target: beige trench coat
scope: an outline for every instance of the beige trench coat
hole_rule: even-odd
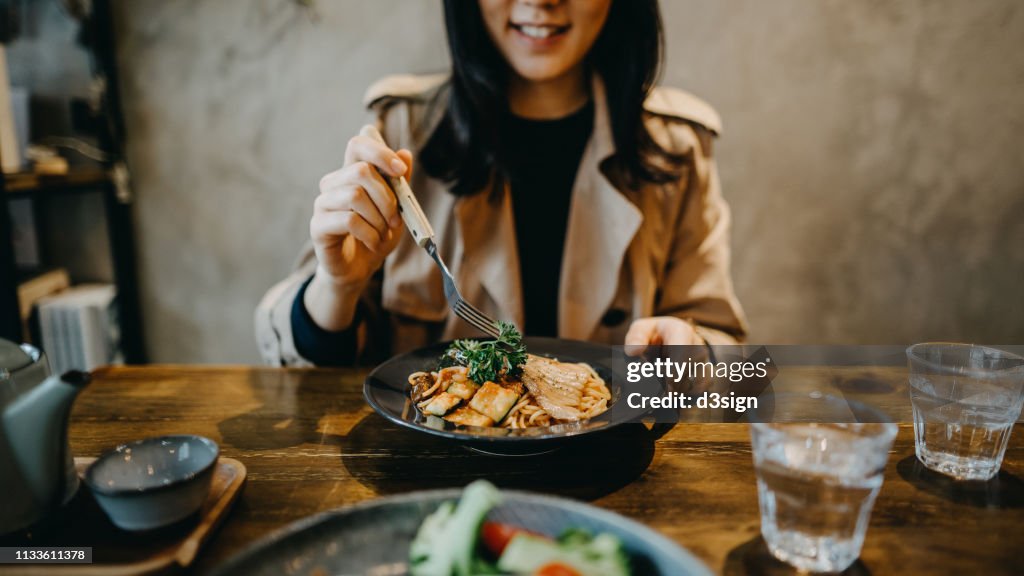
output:
[[[638,190],[618,189],[602,171],[601,162],[613,154],[614,147],[602,82],[594,78],[595,121],[573,188],[560,282],[558,332],[562,338],[621,344],[632,320],[649,316],[670,315],[693,321],[699,334],[711,344],[735,343],[745,336],[746,323],[730,279],[729,210],[722,196],[711,143],[721,129],[719,116],[709,105],[684,91],[656,88],[645,103],[647,129],[661,145],[688,158],[680,180],[666,185],[646,185]],[[417,170],[410,184],[435,230],[439,248],[465,298],[491,316],[523,325],[523,299],[510,193],[507,189],[498,203],[483,194],[459,198],[449,193],[445,184]],[[427,254],[407,234],[383,265],[383,273],[364,295],[364,326],[360,326],[360,348],[369,349],[388,341],[387,350],[375,350],[378,358],[441,340],[476,335],[473,329],[450,313],[443,292],[440,274]],[[444,114],[447,94],[446,76],[402,76],[387,77],[370,87],[365,99],[390,147],[418,152]],[[295,349],[290,322],[292,304],[302,283],[312,275],[317,266],[311,245],[306,246],[293,272],[267,292],[255,312],[256,335],[262,357],[271,365],[310,365]]]

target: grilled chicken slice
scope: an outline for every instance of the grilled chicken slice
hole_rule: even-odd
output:
[[[584,386],[590,376],[586,369],[572,364],[563,364],[550,359],[529,354],[527,361],[522,370],[522,381],[537,401],[551,417],[559,420],[576,421],[582,418],[580,408]]]

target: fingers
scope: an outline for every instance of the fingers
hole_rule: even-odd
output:
[[[342,169],[324,176],[320,184],[322,200],[318,200],[325,209],[334,210],[357,210],[371,223],[379,222],[387,224],[381,226],[375,225],[382,233],[389,227],[398,227],[401,223],[396,197],[377,171],[368,163],[360,161],[346,166]],[[358,209],[355,205],[366,206],[366,213]],[[364,199],[369,201],[369,205],[365,204]]]
[[[397,227],[402,223],[395,194],[376,170],[370,169],[366,163],[358,163],[350,169],[357,173],[353,176],[364,189],[383,218],[392,227]]]
[[[646,354],[650,347],[665,345],[694,345],[701,344],[702,340],[689,322],[676,317],[652,317],[638,319],[632,323],[625,338],[625,353],[634,356]]]
[[[406,149],[400,149],[397,153],[402,160],[407,165],[408,169],[404,175],[407,180],[411,179],[413,171],[413,166],[414,160],[412,152]]]
[[[657,321],[652,318],[644,318],[636,320],[632,323],[625,337],[624,345],[626,354],[632,356],[638,356],[642,355],[646,352],[649,345],[658,344],[657,339]]]
[[[377,252],[382,243],[382,235],[359,214],[353,211],[318,211],[310,221],[310,233],[314,242],[323,242],[332,238],[339,238],[350,234],[372,252]]]
[[[390,229],[385,235],[380,251],[384,254],[388,254],[396,248],[403,236],[402,226],[398,226]]]
[[[410,177],[412,173],[413,157],[409,150],[392,151],[381,139],[372,126],[366,126],[359,134],[350,140],[346,149],[344,167],[323,177],[320,182],[320,194],[314,203],[314,215],[310,222],[310,232],[314,242],[328,244],[349,234],[371,252],[387,255],[399,242],[402,223],[396,196],[382,174],[391,177],[403,176]]]
[[[680,346],[688,346],[701,345],[704,343],[702,338],[698,335],[691,321],[685,320],[675,317],[663,317],[659,319],[659,326],[661,339],[661,343],[665,345]]]
[[[366,134],[366,127],[363,132],[349,140],[345,155],[345,164],[349,165],[358,162],[366,162],[383,171],[390,176],[401,176],[407,174],[410,165],[397,154],[383,143]]]
[[[336,211],[351,211],[357,213],[368,223],[376,229],[378,233],[382,235],[391,227],[373,201],[362,187],[346,187],[339,190],[333,190],[326,194],[320,194],[314,204],[314,209],[325,212]]]

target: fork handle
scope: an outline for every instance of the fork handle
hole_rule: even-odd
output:
[[[424,247],[426,243],[434,237],[434,232],[427,218],[404,176],[394,177],[381,173],[382,177],[387,181],[397,198],[400,214],[406,226],[419,246]],[[381,134],[373,125],[368,125],[362,130],[363,134],[387,145]]]

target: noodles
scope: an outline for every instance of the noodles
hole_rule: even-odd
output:
[[[412,373],[408,378],[412,391],[412,397],[418,409],[425,413],[439,416],[458,424],[479,425],[483,424],[513,429],[551,426],[565,421],[554,418],[539,404],[534,396],[518,380],[506,380],[497,385],[507,390],[517,390],[522,392],[506,412],[499,411],[505,415],[497,422],[473,410],[478,404],[472,397],[482,386],[468,379],[466,367],[449,367],[437,371]],[[612,399],[611,392],[605,381],[588,363],[566,364],[582,368],[588,376],[583,386],[580,405],[576,407],[584,420],[600,415],[607,410]],[[495,386],[491,382],[485,385]]]

